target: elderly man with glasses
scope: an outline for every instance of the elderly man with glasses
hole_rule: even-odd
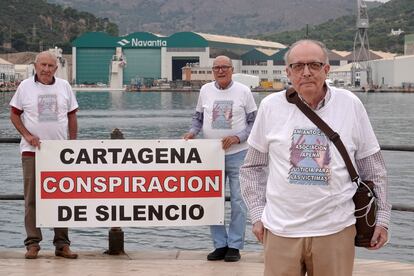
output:
[[[211,139],[221,139],[223,149],[225,150],[225,179],[228,179],[231,199],[231,218],[227,230],[225,225],[215,225],[211,226],[211,233],[215,250],[208,255],[207,259],[211,261],[219,260],[223,260],[227,262],[234,262],[240,260],[240,254],[239,250],[243,248],[244,244],[247,210],[245,204],[242,200],[239,181],[239,169],[244,160],[247,149],[247,145],[246,141],[255,120],[257,108],[254,99],[250,90],[247,86],[232,80],[233,67],[231,59],[226,56],[219,56],[214,59],[212,70],[214,75],[215,81],[206,84],[201,88],[198,101],[192,122],[192,126],[189,132],[184,135],[184,139],[193,139],[202,130],[204,138]]]
[[[352,181],[340,153],[326,135],[303,114],[296,105],[288,102],[285,91],[267,96],[261,103],[256,120],[248,140],[249,147],[245,161],[240,170],[240,181],[243,197],[250,212],[253,226],[252,230],[258,240],[264,244],[265,266],[264,275],[285,275],[352,276],[355,252],[354,239],[356,234],[353,197],[357,187]],[[388,236],[387,230],[389,226],[391,205],[387,202],[387,185],[386,172],[379,145],[372,128],[366,111],[359,98],[349,91],[328,86],[325,82],[330,68],[327,49],[321,42],[310,40],[302,40],[293,44],[285,54],[286,71],[287,75],[302,101],[312,109],[334,130],[339,134],[352,160],[356,164],[361,179],[372,179],[375,183],[375,191],[378,197],[379,209],[377,214],[375,231],[368,249],[379,249],[386,243]]]

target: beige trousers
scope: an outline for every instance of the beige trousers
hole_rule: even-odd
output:
[[[355,226],[352,225],[337,233],[326,236],[299,238],[289,238],[277,236],[265,228],[264,239],[265,269],[264,276],[294,276],[299,275],[304,276],[305,274],[309,276],[352,276],[353,266],[355,253],[354,240],[356,233]]]

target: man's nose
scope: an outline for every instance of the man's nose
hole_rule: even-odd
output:
[[[303,71],[303,75],[311,75],[311,74],[310,70],[308,66],[310,65],[306,64],[305,63]]]

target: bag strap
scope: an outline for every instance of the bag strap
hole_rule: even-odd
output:
[[[316,126],[326,134],[328,138],[332,141],[338,150],[342,157],[344,161],[352,181],[358,185],[359,176],[356,171],[354,167],[347,151],[338,133],[334,131],[308,106],[299,98],[298,94],[293,87],[289,87],[286,92],[286,98],[288,102],[296,105]]]

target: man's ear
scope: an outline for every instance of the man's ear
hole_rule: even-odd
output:
[[[291,76],[290,71],[289,69],[286,65],[285,70],[288,78],[290,79],[290,74]]]
[[[329,73],[330,69],[330,64],[326,64],[324,67],[325,74],[327,75]]]

